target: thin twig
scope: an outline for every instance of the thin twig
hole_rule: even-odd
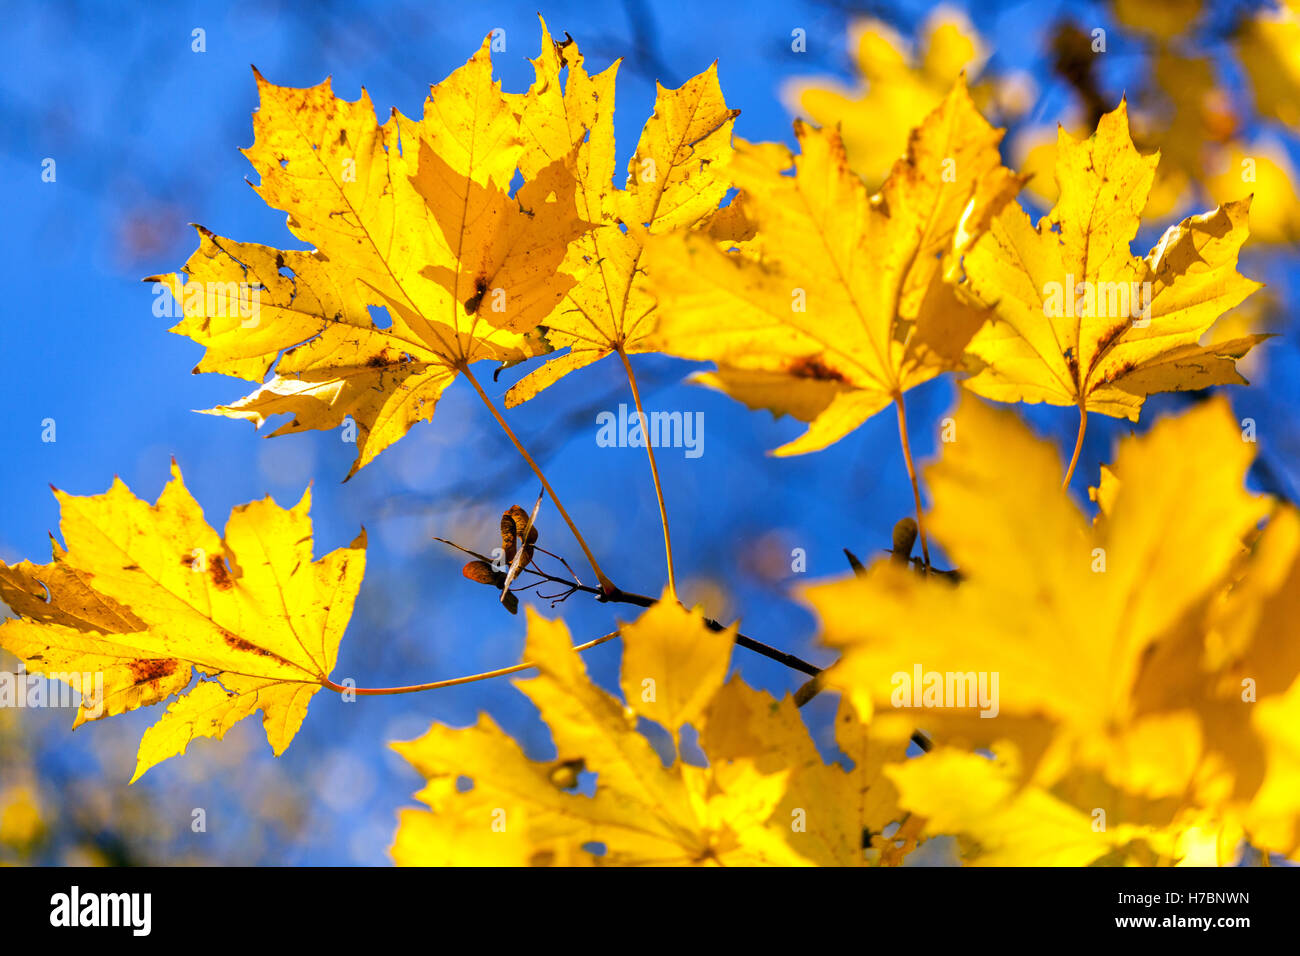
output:
[[[737,645],[797,671],[809,675],[811,679],[796,691],[795,700],[801,708],[823,689],[822,678],[824,670],[798,657],[737,632],[734,642]],[[565,586],[568,590],[565,596],[577,592],[589,593],[601,602],[620,603],[647,608],[657,603],[657,599],[641,594],[617,589],[610,593],[550,574],[533,565],[523,568],[524,573],[533,574],[544,580]],[[915,731],[910,740],[924,751],[929,751],[933,745],[921,731]],[[484,561],[489,561],[485,556],[448,540],[435,536],[434,539]],[[728,627],[710,618],[705,618],[704,623],[711,630],[717,632],[727,631]],[[610,634],[596,640],[602,642],[609,639]],[[507,670],[494,673],[510,673],[511,669]],[[528,665],[520,665],[515,669],[522,669]]]
[[[648,608],[657,603],[657,598],[616,588],[609,592],[543,571],[534,564],[524,568],[524,572],[533,574],[547,581],[565,586],[571,593],[579,591],[593,596],[603,603],[619,603]],[[798,657],[737,632],[736,644],[790,668],[812,676],[821,673],[821,669]],[[440,541],[483,561],[490,561],[485,556],[455,543],[435,536],[434,540]],[[728,626],[706,617],[703,622],[711,630],[718,632],[727,630]]]
[[[470,370],[467,364],[461,364],[458,369],[470,383],[498,424],[539,479],[591,565],[600,584],[609,592],[617,589],[600,567],[595,557],[544,474]]]

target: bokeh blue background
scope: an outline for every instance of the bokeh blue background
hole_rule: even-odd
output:
[[[240,240],[295,247],[281,212],[266,207],[244,181],[256,93],[250,63],[279,85],[312,86],[331,74],[337,94],[353,100],[363,84],[378,107],[418,116],[428,88],[466,60],[491,28],[505,28],[508,50],[493,59],[506,90],[524,91],[539,44],[538,6],[556,35],[573,34],[594,70],[623,56],[616,115],[620,163],[625,162],[653,105],[655,79],[674,87],[718,59],[722,87],[744,139],[792,141],[790,116],[778,96],[785,80],[824,73],[854,80],[845,32],[854,12],[885,12],[907,33],[927,12],[923,4],[862,6],[802,2],[538,3],[6,3],[0,41],[0,208],[4,253],[0,258],[0,558],[46,560],[59,515],[49,483],[79,495],[103,492],[115,474],[149,501],[161,491],[173,455],[211,523],[220,530],[231,506],[269,494],[288,507],[311,481],[318,553],[348,543],[363,524],[370,533],[368,574],[333,677],[372,687],[427,681],[514,663],[522,652],[524,619],[505,614],[490,591],[461,579],[462,557],[431,540],[435,534],[490,550],[502,508],[533,503],[538,485],[463,382],[452,388],[435,416],[344,485],[355,449],[336,430],[263,440],[245,423],[193,413],[250,391],[238,380],[191,374],[201,347],[168,331],[141,276],[178,269],[196,245],[189,221]],[[137,740],[157,712],[138,713],[69,731],[71,712],[19,713],[20,735],[55,819],[79,820],[83,837],[109,860],[384,864],[399,808],[421,782],[385,743],[418,735],[434,720],[465,726],[485,709],[540,757],[550,742],[531,705],[505,680],[419,695],[343,701],[322,691],[287,754],[273,761],[257,719],[154,769],[123,799]],[[824,664],[811,617],[790,595],[802,581],[846,572],[842,547],[872,559],[911,504],[893,416],[884,413],[824,453],[785,460],[764,455],[801,429],[681,381],[694,365],[656,357],[636,358],[649,408],[705,413],[705,454],[693,460],[670,448],[659,453],[684,592],[754,636]],[[570,378],[512,416],[612,577],[629,589],[658,594],[664,579],[659,523],[642,450],[597,448],[595,414],[629,400],[620,368],[611,360]],[[1238,414],[1255,418],[1272,469],[1258,481],[1290,495],[1296,484],[1297,336],[1287,316],[1294,259],[1275,250],[1247,255],[1245,273],[1268,280],[1282,314],[1252,387],[1231,392]],[[1033,119],[1050,121],[1069,106],[1070,90],[1049,69],[1048,34],[1058,17],[1113,26],[1107,6],[1038,2],[967,7],[993,52],[988,69],[1026,69],[1038,84]],[[908,394],[915,450],[922,460],[934,453],[937,423],[955,401],[947,379]],[[599,605],[577,596],[561,609],[577,640],[598,636],[637,610]],[[1079,497],[1128,424],[1093,419],[1074,489]],[[1143,50],[1116,40],[1099,73],[1108,96],[1133,88]],[[800,676],[738,649],[733,662],[751,683],[781,693],[795,689]],[[582,575],[581,555],[553,510],[543,506],[541,537]],[[1069,409],[1031,409],[1029,418],[1068,451],[1077,419]],[[588,652],[589,668],[606,687],[617,686],[617,643]],[[817,699],[806,716],[825,747],[833,700]],[[1153,399],[1140,427],[1188,399]],[[81,859],[63,841],[50,841],[43,859]],[[115,819],[135,813],[130,841],[113,834]],[[806,549],[807,574],[791,574],[790,551]],[[790,52],[792,28],[807,30],[807,53]],[[190,832],[193,808],[207,810],[207,833]],[[1138,239],[1141,253],[1169,222],[1157,222]],[[57,182],[41,182],[42,160],[57,161]],[[41,442],[43,419],[56,421],[57,442]],[[206,53],[191,51],[193,29],[206,30]]]

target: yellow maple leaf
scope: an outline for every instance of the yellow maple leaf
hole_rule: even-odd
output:
[[[540,675],[516,684],[538,706],[559,751],[555,761],[534,762],[484,714],[473,728],[458,730],[436,726],[416,741],[393,744],[430,782],[418,796],[433,810],[405,812],[393,851],[398,863],[462,862],[461,853],[488,853],[487,859],[520,864],[599,841],[607,848],[602,863],[644,865],[798,865],[804,862],[767,823],[785,790],[785,772],[761,773],[747,760],[703,769],[679,761],[667,768],[648,739],[636,731],[636,707],[642,707],[642,675],[636,662],[649,660],[665,691],[681,681],[689,687],[676,699],[695,702],[685,710],[650,706],[646,715],[687,714],[721,685],[722,673],[710,665],[703,676],[666,655],[635,653],[631,671],[625,665],[624,684],[637,688],[629,708],[592,683],[562,621],[547,621],[530,608],[526,658],[537,666]],[[728,653],[731,647],[706,629],[699,614],[673,606],[622,628],[633,645],[666,638],[666,617],[699,642],[714,641]],[[597,773],[597,788],[591,798],[571,791],[572,774],[556,774],[556,769],[576,767]],[[472,779],[474,788],[462,791],[454,783],[461,776]]]
[[[1206,178],[1206,188],[1213,201],[1224,202],[1248,189],[1254,196],[1251,221],[1251,238],[1262,243],[1294,243],[1300,235],[1300,201],[1294,185],[1295,174],[1284,146],[1276,141],[1262,139],[1248,143],[1232,142],[1226,146]]]
[[[1147,393],[1198,388],[1244,381],[1233,363],[1267,335],[1250,335],[1201,347],[1197,341],[1218,318],[1261,286],[1236,272],[1237,254],[1248,233],[1249,198],[1226,203],[1213,212],[1192,216],[1169,229],[1144,260],[1133,256],[1128,245],[1135,236],[1160,156],[1140,156],[1129,135],[1126,104],[1101,118],[1095,136],[1081,142],[1060,131],[1056,170],[1060,193],[1055,208],[1034,227],[1019,204],[1008,205],[963,260],[967,288],[995,309],[992,320],[970,340],[967,359],[973,374],[962,383],[983,396],[1000,401],[1024,401],[1078,406],[1082,421],[1090,411],[1136,420]]]
[[[1230,140],[1241,123],[1234,106],[1218,79],[1215,61],[1207,56],[1193,56],[1159,43],[1150,62],[1148,83],[1140,101],[1146,104],[1131,117],[1133,140],[1142,151],[1160,149],[1160,159],[1142,214],[1149,221],[1184,215],[1197,197],[1198,187],[1206,182],[1210,166],[1223,144]],[[1059,185],[1054,177],[1060,129],[1044,124],[1021,129],[1014,143],[1018,169],[1031,176],[1025,191],[1049,208],[1059,197]],[[1242,186],[1240,180],[1221,195],[1211,194],[1215,202],[1235,201],[1250,192],[1256,195],[1255,210],[1267,216],[1267,200],[1260,190]],[[1073,110],[1060,125],[1075,139],[1087,139],[1089,132]],[[1262,233],[1257,222],[1252,222],[1252,237],[1259,241]],[[1171,10],[1170,23],[1177,18]]]
[[[1235,796],[1250,802],[1243,822],[1255,846],[1293,856],[1300,845],[1300,743],[1296,731],[1300,703],[1300,511],[1290,505],[1278,507],[1255,542],[1248,562],[1243,563],[1231,590],[1212,610],[1212,628],[1201,654],[1210,676],[1198,690],[1197,701],[1201,709],[1215,708],[1218,747],[1238,756],[1238,764],[1248,765],[1253,775],[1235,788]],[[1149,706],[1160,706],[1164,701],[1148,690]]]
[[[275,377],[241,401],[213,409],[213,413],[262,423],[275,413],[295,416],[273,434],[337,427],[348,416],[356,423],[358,452],[351,475],[421,420],[429,420],[444,389],[475,360],[518,361],[549,349],[537,327],[576,282],[566,267],[570,242],[589,228],[575,207],[576,184],[568,155],[531,172],[512,197],[510,186],[524,148],[518,116],[492,76],[489,39],[468,62],[432,90],[419,122],[397,113],[379,125],[367,93],[354,103],[336,98],[328,81],[306,90],[275,86],[258,75],[261,105],[254,117],[255,143],[245,153],[262,179],[257,191],[269,205],[287,212],[290,230],[315,249],[295,252],[226,240],[201,229],[200,247],[179,274],[159,277],[183,308],[184,319],[173,330],[208,347],[196,372],[219,372],[259,382],[275,364]],[[391,323],[381,328],[370,316],[369,307],[387,307]]]
[[[925,833],[959,835],[964,863],[980,866],[1084,866],[1102,863],[1153,864],[1167,860],[1184,865],[1216,865],[1231,862],[1232,852],[1242,836],[1240,828],[1231,822],[1219,823],[1189,813],[1170,826],[1113,822],[1099,808],[1067,799],[1049,789],[1035,785],[1024,786],[1008,766],[980,755],[941,747],[921,758],[890,767],[885,772],[900,791],[900,802],[926,817]]]
[[[850,580],[812,587],[805,593],[822,621],[822,638],[844,656],[826,675],[828,685],[867,695],[879,709],[908,714],[941,742],[991,748],[1018,765],[1025,778],[1078,808],[1107,807],[1112,822],[1154,827],[1169,854],[1182,833],[1211,813],[1216,825],[1231,826],[1257,782],[1257,766],[1240,733],[1249,723],[1249,709],[1212,689],[1224,672],[1209,673],[1202,662],[1210,638],[1207,608],[1238,575],[1244,539],[1268,510],[1268,501],[1247,494],[1242,486],[1252,455],[1224,402],[1217,401],[1156,425],[1148,435],[1123,442],[1104,493],[1105,513],[1091,526],[1054,480],[1060,462],[1051,445],[1033,438],[1016,417],[966,397],[956,417],[956,439],[927,474],[935,506],[928,520],[933,534],[963,573],[959,586],[916,575],[886,560]],[[926,815],[934,804],[903,801],[902,805]],[[1273,654],[1271,667],[1290,666]]]
[[[622,628],[625,649],[621,673],[621,687],[627,700],[634,703],[639,714],[660,724],[678,740],[681,727],[699,719],[724,682],[737,628],[733,626],[725,631],[716,632],[700,626],[700,615],[688,612],[674,600],[663,600],[647,610],[634,624]]]
[[[1238,56],[1249,79],[1256,109],[1263,116],[1277,119],[1295,129],[1300,129],[1300,16],[1300,4],[1292,0],[1285,0],[1274,8],[1261,10],[1245,21],[1236,42]]]
[[[923,38],[919,55],[913,55],[907,42],[885,23],[870,19],[854,22],[849,31],[849,46],[859,78],[858,89],[850,89],[830,78],[800,78],[786,83],[781,95],[790,110],[827,129],[839,129],[850,165],[873,188],[878,187],[904,149],[916,118],[928,114],[941,104],[954,82],[964,73],[973,76],[988,55],[979,35],[960,11],[942,5],[931,12],[922,30]]]
[[[774,452],[781,456],[816,451],[840,439],[905,391],[958,364],[964,345],[986,314],[959,301],[943,277],[953,249],[967,246],[1020,185],[1017,177],[1001,165],[997,145],[1001,135],[980,116],[960,82],[912,134],[906,157],[899,159],[880,193],[873,197],[850,167],[838,133],[795,123],[802,154],[793,159],[782,149],[768,149],[734,165],[732,177],[743,191],[746,215],[758,230],[750,248],[726,250],[708,235],[670,235],[650,242],[647,257],[659,302],[657,327],[650,339],[660,351],[686,358],[715,361],[720,369],[703,380],[750,405],[811,422],[808,432]],[[795,176],[783,173],[793,163]]]
[[[1247,811],[1246,824],[1253,840],[1260,846],[1293,855],[1300,844],[1300,770],[1300,682],[1296,682],[1287,694],[1261,700],[1253,715],[1253,727],[1263,741],[1267,752],[1267,772]]]
[[[596,76],[589,74],[575,41],[553,42],[543,20],[542,52],[533,62],[536,78],[528,93],[512,98],[520,113],[524,151],[519,164],[525,176],[575,152],[578,212],[585,220],[599,225],[574,244],[587,269],[547,322],[547,340],[553,347],[570,349],[513,385],[505,399],[512,408],[530,399],[563,376],[615,352],[626,354],[649,351],[645,339],[653,324],[654,298],[649,294],[642,261],[643,235],[697,227],[708,221],[730,186],[727,175],[735,110],[727,107],[718,83],[716,63],[675,90],[657,86],[655,111],[644,127],[623,189],[614,189],[615,146],[613,119],[617,62]]]
[[[557,752],[553,760],[534,761],[486,715],[464,731],[436,726],[418,740],[393,745],[429,780],[417,796],[430,810],[404,810],[393,850],[398,864],[490,863],[516,865],[583,862],[582,846],[601,842],[607,851],[597,862],[610,865],[859,865],[872,862],[896,864],[915,846],[919,819],[910,826],[896,802],[897,791],[881,771],[906,753],[910,730],[897,723],[884,729],[866,725],[851,710],[842,708],[836,738],[855,764],[851,772],[822,761],[791,697],[779,701],[734,679],[723,683],[735,632],[707,629],[700,614],[665,598],[635,622],[620,627],[625,643],[621,680],[627,707],[592,683],[562,621],[544,620],[530,610],[526,658],[538,665],[539,677],[517,682],[548,724]],[[679,741],[683,724],[695,725],[710,765],[702,767],[679,760],[667,767],[648,739],[636,730],[639,717],[657,721]],[[597,775],[592,796],[572,792],[583,769]],[[473,780],[473,788],[456,786],[461,776]]]
[[[311,696],[327,682],[364,573],[365,532],[349,545],[313,561],[309,491],[288,511],[269,498],[234,508],[223,536],[209,527],[173,462],[172,478],[153,507],[135,497],[119,479],[104,495],[77,497],[58,491],[66,550],[55,544],[52,564],[0,566],[0,596],[20,617],[0,625],[0,646],[24,660],[28,670],[76,685],[82,697],[76,723],[134,710],[181,694],[142,738],[133,782],[163,759],[182,753],[194,737],[222,737],[232,725],[260,709],[269,743],[277,757],[286,749],[304,719]]]
[[[846,694],[841,700],[835,719],[835,741],[854,766],[849,770],[824,763],[800,718],[798,707],[791,696],[778,700],[733,678],[716,695],[700,742],[711,761],[750,759],[761,772],[789,771],[786,792],[773,817],[789,826],[788,843],[810,862],[827,866],[897,865],[916,845],[915,827],[921,822],[919,815],[910,820],[898,804],[898,790],[882,771],[905,760],[912,730],[911,724],[889,718],[864,722]]]

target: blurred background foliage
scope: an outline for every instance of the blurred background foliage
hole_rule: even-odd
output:
[[[291,243],[282,218],[243,183],[256,93],[250,63],[279,85],[310,86],[331,75],[339,95],[354,99],[363,83],[378,106],[417,115],[428,87],[465,61],[492,28],[505,29],[507,48],[493,62],[508,91],[526,89],[540,38],[533,4],[190,2],[151,7],[69,1],[8,5],[0,49],[0,202],[5,212],[5,317],[0,323],[0,558],[45,560],[58,515],[48,482],[77,494],[101,493],[118,473],[140,497],[157,497],[174,454],[217,529],[233,505],[269,494],[289,506],[312,481],[318,554],[348,542],[363,523],[370,532],[369,571],[333,677],[373,686],[429,681],[518,661],[525,623],[459,574],[464,557],[431,540],[434,534],[490,551],[504,507],[533,502],[535,482],[465,386],[451,388],[437,414],[344,486],[354,449],[331,431],[261,441],[240,423],[190,413],[240,394],[237,383],[190,374],[200,347],[167,332],[140,277],[177,268],[195,247],[191,221],[248,242]],[[1300,480],[1300,331],[1290,316],[1300,218],[1294,171],[1300,159],[1300,12],[1257,3],[1184,0],[973,2],[938,9],[912,2],[547,2],[540,8],[556,36],[572,33],[595,70],[622,56],[616,121],[621,163],[630,156],[659,82],[674,87],[716,60],[739,137],[792,143],[791,117],[841,124],[856,169],[876,187],[917,123],[964,69],[987,116],[1008,129],[1004,160],[1034,175],[1027,197],[1042,212],[1051,204],[1055,124],[1086,136],[1099,116],[1127,95],[1140,148],[1162,150],[1160,177],[1135,248],[1141,254],[1177,218],[1253,191],[1252,230],[1240,271],[1269,284],[1213,333],[1228,336],[1268,328],[1280,336],[1242,363],[1254,387],[1229,391],[1237,416],[1255,418],[1263,456],[1252,477],[1259,488],[1293,499]],[[71,711],[0,709],[0,863],[385,864],[397,813],[420,781],[385,742],[417,736],[433,719],[463,727],[485,709],[539,758],[552,746],[534,708],[505,680],[429,694],[345,701],[323,693],[287,754],[274,761],[253,719],[218,743],[202,739],[128,789],[135,748],[151,712],[90,724],[71,734]],[[684,595],[721,620],[740,617],[748,634],[823,664],[811,615],[789,596],[794,584],[847,571],[843,547],[869,559],[889,547],[891,525],[912,510],[892,416],[882,414],[824,453],[780,460],[763,454],[802,430],[685,383],[691,364],[649,355],[636,358],[648,408],[705,412],[704,456],[659,453]],[[617,364],[606,360],[512,413],[514,426],[540,460],[615,581],[657,595],[663,576],[658,516],[641,450],[597,448],[595,414],[630,401]],[[947,378],[908,394],[916,452],[928,459],[954,394]],[[636,612],[575,596],[561,607],[577,639],[595,637]],[[1074,490],[1078,499],[1129,423],[1108,420],[1090,427]],[[796,688],[800,676],[739,650],[732,661],[750,683],[779,694]],[[1037,427],[1070,448],[1076,421],[1067,410],[1018,406]],[[577,550],[550,508],[542,508],[541,544],[572,558]],[[619,649],[612,643],[589,652],[588,665],[601,684],[615,688]],[[823,694],[804,715],[828,755],[834,700]],[[1139,428],[1198,395],[1160,395],[1149,400]],[[792,572],[792,549],[805,549],[807,572]],[[41,182],[44,159],[56,160],[56,182]],[[41,441],[44,419],[55,420],[57,442]],[[498,395],[524,371],[511,370],[495,388]]]

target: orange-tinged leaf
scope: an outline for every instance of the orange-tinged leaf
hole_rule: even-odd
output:
[[[302,723],[311,696],[328,679],[365,570],[364,532],[349,546],[313,561],[309,491],[293,509],[285,510],[268,498],[235,508],[222,537],[209,528],[174,464],[171,478],[155,506],[139,500],[118,480],[103,496],[77,497],[58,491],[67,551],[56,546],[52,564],[0,566],[0,597],[21,616],[0,626],[0,646],[24,660],[32,673],[102,675],[102,696],[83,694],[77,722],[128,712],[182,693],[142,738],[134,780],[163,759],[184,752],[190,740],[200,736],[222,737],[233,724],[259,709],[274,754],[282,754]],[[187,692],[196,671],[200,681]]]

